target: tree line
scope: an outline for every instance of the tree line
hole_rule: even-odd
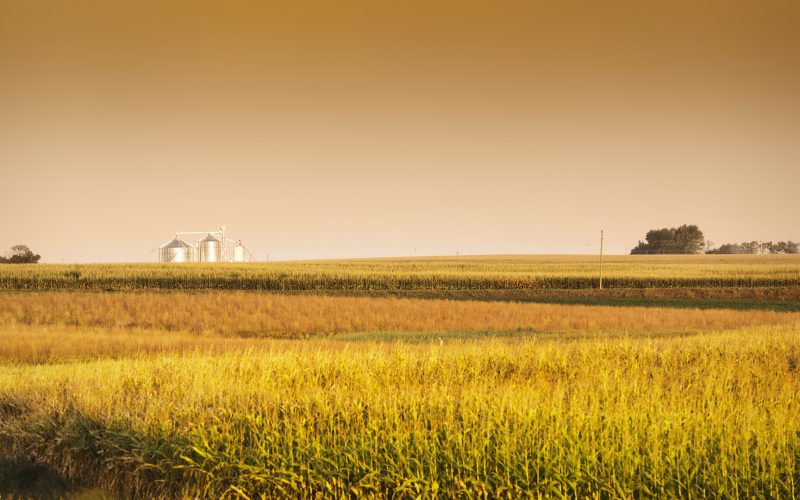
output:
[[[717,248],[710,249],[705,253],[712,254],[756,254],[760,253],[781,254],[797,254],[800,244],[792,241],[768,242],[763,242],[751,241],[753,242],[731,243],[726,243]]]
[[[639,241],[636,247],[631,250],[631,255],[654,254],[697,254],[705,252],[707,254],[756,254],[760,253],[781,254],[797,254],[800,247],[800,243],[791,241],[767,242],[759,242],[727,243],[713,249],[713,243],[705,239],[704,235],[697,225],[685,225],[675,228],[669,228],[653,229],[647,232],[644,241]]]

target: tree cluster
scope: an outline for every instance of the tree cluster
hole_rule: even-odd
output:
[[[41,259],[40,255],[34,253],[25,245],[16,245],[12,246],[10,255],[6,256],[0,256],[0,264],[5,263],[15,264],[36,263]]]
[[[647,232],[645,239],[647,241],[639,241],[637,246],[631,250],[631,255],[644,254],[696,254],[702,252],[705,244],[705,239],[702,231],[695,225],[687,225],[685,224],[677,228],[670,228],[654,229]]]
[[[761,242],[754,241],[750,242],[743,242],[738,244],[732,243],[723,244],[718,248],[708,250],[706,253],[711,254],[756,254],[760,253],[781,254],[797,254],[800,247],[800,243],[791,241],[771,242]]]

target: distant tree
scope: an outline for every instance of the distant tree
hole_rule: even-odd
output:
[[[739,245],[745,249],[745,253],[752,254],[756,254],[760,252],[761,248],[760,242],[754,241],[749,242],[744,242]]]
[[[751,253],[749,249],[742,245],[738,244],[731,244],[729,243],[721,245],[719,248],[713,248],[706,251],[707,254],[746,254]]]
[[[777,254],[797,254],[800,246],[798,243],[791,241],[782,241],[776,243],[768,242],[767,248],[770,253]]]
[[[631,254],[695,254],[703,251],[705,243],[705,239],[703,234],[697,225],[683,225],[677,228],[668,228],[656,229],[648,231],[645,237],[646,241],[639,241],[637,246],[631,250]]]
[[[728,243],[722,245],[718,248],[706,250],[708,254],[757,254],[763,251],[773,254],[797,254],[800,244],[792,241],[779,242],[775,243],[771,242],[764,242],[753,241],[749,242],[744,242],[737,244]]]
[[[697,225],[683,225],[675,230],[675,236],[678,253],[687,254],[696,254],[702,252],[705,240],[704,235]]]
[[[11,249],[11,254],[7,257],[0,257],[0,263],[9,263],[13,264],[24,263],[38,263],[41,257],[37,254],[35,254],[25,245],[14,245]]]

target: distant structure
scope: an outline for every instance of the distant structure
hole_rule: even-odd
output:
[[[227,228],[223,224],[218,231],[194,231],[190,232],[182,231],[177,232],[174,239],[160,246],[159,251],[159,262],[173,263],[194,262],[212,263],[221,262],[249,262],[253,260],[252,255],[241,242],[241,240],[235,241],[227,239],[226,234]],[[232,255],[229,259],[227,250],[228,243],[234,244]],[[185,240],[194,240],[191,244]]]
[[[159,252],[159,262],[194,262],[194,248],[189,244],[179,239],[176,234],[175,239],[161,246]]]
[[[209,234],[199,242],[199,262],[217,262],[224,261],[223,241],[214,237],[213,235]]]

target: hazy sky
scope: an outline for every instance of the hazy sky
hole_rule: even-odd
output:
[[[414,255],[469,253],[595,253],[599,229],[606,228],[608,251],[625,254],[649,228],[697,223],[714,242],[800,238],[800,1],[584,1],[310,1],[58,1],[0,0],[0,250],[25,242],[50,262],[156,260],[151,250],[181,231],[214,229],[223,223],[261,259]]]

